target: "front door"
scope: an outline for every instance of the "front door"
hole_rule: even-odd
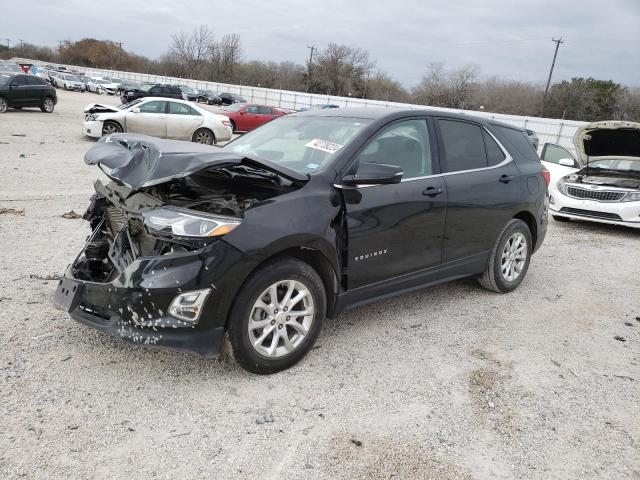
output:
[[[435,278],[441,259],[441,247],[446,208],[446,193],[442,178],[438,174],[437,162],[433,161],[432,142],[426,118],[399,121],[383,128],[362,150],[346,172],[356,171],[358,165],[369,162],[396,165],[400,166],[404,171],[402,183],[387,185],[376,185],[342,189],[346,208],[348,233],[347,262],[348,288],[353,289],[415,272],[426,271],[431,267]]]
[[[166,125],[167,121],[166,108],[166,101],[153,100],[145,102],[137,105],[131,109],[127,113],[125,117],[126,129],[127,133],[133,133],[144,134],[159,137],[166,137]],[[138,111],[134,112],[137,107]]]
[[[514,210],[521,201],[521,189],[519,172],[513,160],[497,142],[489,132],[479,125],[468,121],[441,118],[437,120],[438,145],[443,167],[448,199],[446,221],[443,244],[443,274],[447,276],[456,274],[446,269],[453,266],[460,275],[475,273],[479,265],[484,265],[487,253],[493,246],[501,230],[514,214]]]

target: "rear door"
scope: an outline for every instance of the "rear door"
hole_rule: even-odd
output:
[[[152,100],[136,105],[139,111],[135,113],[131,110],[125,114],[125,123],[127,133],[133,133],[144,134],[159,137],[166,137],[167,127],[166,101]]]
[[[47,85],[45,81],[38,77],[34,76],[27,76],[27,80],[29,87],[31,91],[31,106],[38,106],[42,105],[44,94],[47,89]]]
[[[172,101],[168,101],[167,126],[167,137],[177,139],[191,140],[193,132],[202,124],[203,116],[190,106],[182,103]]]
[[[444,276],[471,274],[483,269],[486,259],[486,254],[492,247],[499,233],[508,220],[514,215],[513,211],[521,201],[519,172],[513,160],[508,153],[484,127],[471,121],[445,118],[438,118],[437,123],[437,132],[439,152],[443,167],[448,199],[443,246],[443,272]]]
[[[346,210],[348,233],[348,250],[347,268],[349,289],[361,287],[408,274],[421,272],[432,279],[436,279],[441,259],[441,247],[446,207],[446,193],[434,152],[435,139],[429,131],[426,117],[397,121],[383,128],[373,137],[352,162],[346,173],[353,173],[362,163],[380,163],[397,165],[403,168],[404,174],[400,184],[362,186],[355,188],[342,188]]]

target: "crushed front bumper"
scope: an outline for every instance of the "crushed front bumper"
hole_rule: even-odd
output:
[[[237,271],[247,269],[246,255],[222,241],[218,241],[197,250],[173,255],[147,256],[137,257],[124,266],[111,281],[92,281],[83,279],[79,268],[100,227],[98,226],[77,258],[69,267],[58,285],[54,300],[55,304],[69,313],[74,320],[113,336],[136,344],[160,347],[195,353],[207,357],[215,357],[220,351],[228,312],[242,277]],[[167,313],[174,298],[182,293],[203,289],[211,289],[197,322],[188,322],[175,318]],[[122,259],[127,254],[123,251]]]

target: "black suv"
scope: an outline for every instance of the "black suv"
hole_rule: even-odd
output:
[[[57,96],[55,88],[50,85],[43,79],[32,75],[20,74],[16,74],[13,72],[0,72],[0,113],[4,113],[10,107],[17,109],[25,107],[38,107],[44,112],[49,113],[53,112],[57,101]]]
[[[219,148],[136,135],[116,134],[104,137],[86,154],[85,162],[98,165],[112,180],[109,184],[95,183],[96,192],[85,215],[93,234],[58,286],[56,300],[74,319],[105,332],[139,344],[160,346],[215,356],[226,334],[237,362],[254,373],[272,373],[292,366],[311,349],[326,316],[334,317],[347,308],[462,277],[476,277],[484,288],[497,292],[511,292],[523,281],[532,255],[543,242],[547,229],[548,175],[522,129],[488,120],[427,110],[333,109],[285,115]]]
[[[218,94],[219,99],[220,98],[222,106],[223,105],[230,105],[236,103],[247,103],[246,99],[243,98],[238,95],[226,92],[223,92]]]
[[[139,98],[150,97],[161,97],[183,99],[183,95],[181,90],[179,87],[171,85],[154,85],[152,86],[141,86],[138,88],[128,89],[121,94],[121,102],[125,104]]]

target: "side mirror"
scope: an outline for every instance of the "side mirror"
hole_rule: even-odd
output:
[[[576,163],[573,159],[569,158],[563,158],[558,161],[558,163],[561,165],[569,167],[576,167]]]
[[[139,107],[135,107],[131,109],[132,113],[140,113],[140,109]]]
[[[354,175],[347,175],[343,177],[342,184],[347,186],[370,185],[395,184],[400,182],[404,173],[401,167],[393,165],[369,163],[363,163],[358,168]]]

